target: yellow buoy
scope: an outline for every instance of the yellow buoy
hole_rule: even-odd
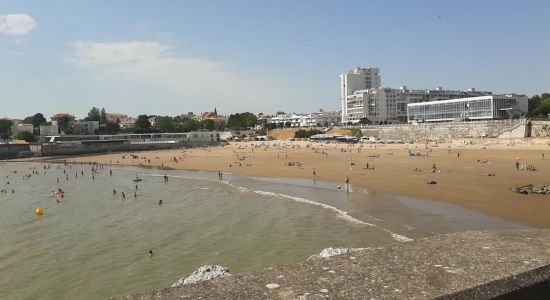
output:
[[[44,213],[44,209],[42,207],[38,207],[37,209],[36,207],[35,213],[36,211],[36,215],[43,215]]]

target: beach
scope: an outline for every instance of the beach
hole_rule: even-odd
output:
[[[550,228],[550,195],[524,195],[513,192],[512,188],[532,184],[548,184],[550,176],[550,147],[543,145],[532,146],[488,145],[471,145],[456,143],[452,145],[361,144],[318,143],[302,141],[235,142],[225,146],[158,151],[93,155],[66,159],[71,162],[95,162],[115,165],[151,167],[187,170],[198,170],[277,178],[299,178],[334,182],[334,189],[348,190],[345,181],[348,176],[350,193],[355,187],[424,199],[451,203],[512,222],[520,223],[537,228]],[[536,171],[518,170],[516,163],[521,167],[534,166]]]

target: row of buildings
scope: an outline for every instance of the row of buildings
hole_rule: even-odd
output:
[[[341,123],[358,123],[362,118],[366,118],[373,123],[395,123],[449,121],[460,119],[466,120],[502,119],[519,117],[527,112],[528,97],[522,95],[513,94],[495,95],[488,91],[478,91],[473,88],[464,91],[452,90],[446,90],[442,88],[420,90],[410,89],[405,86],[394,88],[381,87],[380,68],[361,68],[357,67],[340,76],[341,102]]]

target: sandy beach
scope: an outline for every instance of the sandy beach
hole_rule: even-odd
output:
[[[238,142],[221,147],[132,153],[120,153],[72,158],[67,160],[79,162],[95,162],[114,165],[163,167],[177,169],[215,171],[255,176],[316,179],[336,182],[334,188],[346,189],[346,176],[352,188],[359,187],[438,201],[449,202],[508,220],[539,228],[550,228],[550,195],[524,195],[513,192],[512,188],[529,184],[550,184],[550,147],[545,146],[467,145],[415,145],[329,144],[295,141],[270,141],[266,142]],[[517,170],[516,161],[521,168],[525,165],[533,165],[537,171]],[[409,151],[419,156],[410,156]],[[427,184],[433,180],[438,184]]]

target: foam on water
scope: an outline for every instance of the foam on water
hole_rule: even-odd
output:
[[[263,196],[287,199],[311,205],[320,206],[320,207],[334,211],[337,215],[337,217],[353,224],[374,227],[378,227],[377,225],[360,220],[351,216],[347,212],[330,205],[307,199],[273,192],[257,190],[253,192]],[[232,184],[229,181],[209,178],[177,175],[165,175],[174,178],[209,181],[220,183],[237,189],[241,192],[250,192],[250,189]],[[401,242],[413,241],[413,239],[407,237],[393,232],[390,229],[380,228],[384,231],[390,234],[394,240]],[[159,174],[143,173],[137,175],[141,176],[164,177],[164,174]]]

